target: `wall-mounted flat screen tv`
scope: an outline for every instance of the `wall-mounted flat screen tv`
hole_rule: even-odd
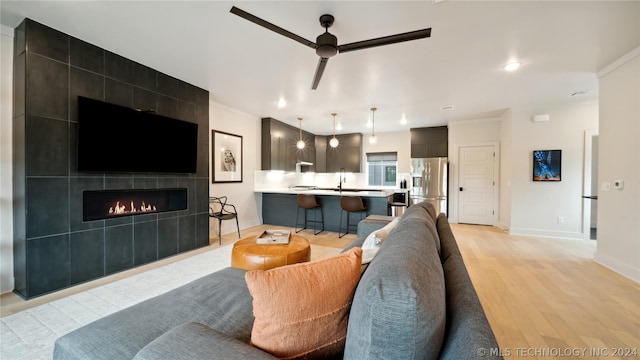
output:
[[[198,128],[197,124],[171,118],[79,96],[78,101],[78,150],[77,157],[78,171],[97,172],[195,173],[197,165],[197,138]]]

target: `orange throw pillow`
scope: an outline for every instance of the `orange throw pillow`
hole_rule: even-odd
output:
[[[313,359],[330,357],[341,353],[344,349],[350,307],[357,284],[360,279],[362,248],[353,248],[345,253],[311,262],[290,265],[267,270],[255,270],[247,272],[245,276],[249,291],[253,298],[253,312],[255,317],[251,337],[251,344],[282,359]]]

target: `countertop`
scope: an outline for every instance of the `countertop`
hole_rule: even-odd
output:
[[[387,197],[393,195],[395,191],[394,189],[385,189],[369,190],[365,188],[348,188],[340,192],[336,190],[323,188],[317,189],[306,189],[284,188],[255,188],[253,192],[264,193],[296,194],[307,194],[331,196],[351,196],[374,197]]]

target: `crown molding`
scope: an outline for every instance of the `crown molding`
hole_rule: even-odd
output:
[[[610,72],[618,68],[636,57],[640,56],[640,46],[620,58],[604,68],[597,72],[597,77],[600,78],[604,76]]]

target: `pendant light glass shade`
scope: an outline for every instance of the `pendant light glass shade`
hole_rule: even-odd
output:
[[[377,144],[377,138],[375,134],[375,111],[378,109],[374,107],[371,108],[372,114],[372,133],[369,138],[369,142],[372,146],[373,145]]]
[[[335,118],[337,114],[338,113],[333,113],[331,114],[333,117],[333,138],[329,141],[329,145],[333,148],[337,147],[339,144],[339,140],[336,138],[335,133],[336,127]]]
[[[301,125],[303,119],[302,117],[298,117],[299,123],[299,140],[296,145],[298,149],[304,149],[305,145],[305,142],[302,140]]]

